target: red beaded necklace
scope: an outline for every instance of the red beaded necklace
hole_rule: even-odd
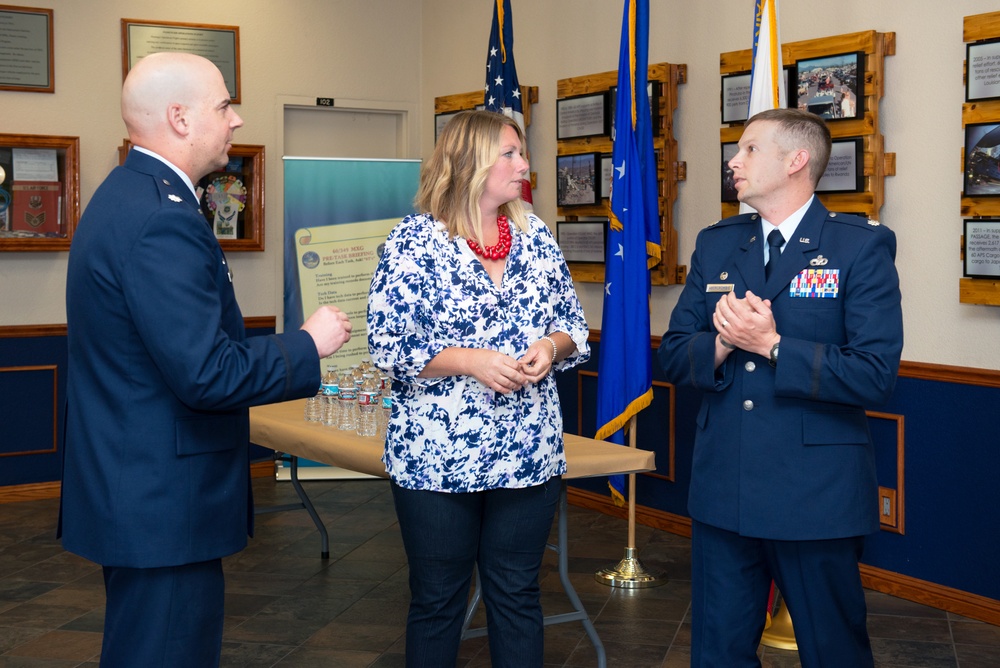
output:
[[[497,244],[488,246],[484,249],[479,246],[477,242],[472,239],[466,239],[467,243],[473,252],[483,258],[496,260],[505,258],[509,253],[511,246],[511,236],[508,224],[507,216],[501,215],[497,217],[497,222],[499,237]]]

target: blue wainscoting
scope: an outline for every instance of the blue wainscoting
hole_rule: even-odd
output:
[[[876,446],[879,485],[895,493],[894,523],[868,539],[863,562],[868,566],[990,599],[1000,601],[1000,481],[1000,372],[904,363],[890,404],[871,410],[869,419]],[[654,404],[638,417],[637,447],[656,452],[657,476],[637,475],[637,505],[686,518],[694,423],[701,396],[696,390],[666,385],[653,357]],[[596,429],[597,365],[600,343],[592,340],[592,361],[575,370],[560,374],[558,381],[567,432],[576,432],[582,414],[581,435],[592,437]],[[606,478],[573,481],[573,487],[607,495]],[[671,429],[673,437],[674,469],[673,481],[669,477]],[[673,420],[669,415],[673,399]]]
[[[0,487],[59,481],[61,477],[67,347],[65,324],[17,327],[0,327]],[[275,318],[254,318],[247,320],[247,333],[251,336],[274,334]],[[270,450],[251,444],[250,459],[260,459],[272,456]]]

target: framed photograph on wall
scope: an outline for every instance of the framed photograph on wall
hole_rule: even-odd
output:
[[[590,218],[571,221],[557,221],[557,242],[567,262],[605,263],[605,253],[606,237],[609,218]]]
[[[734,185],[733,176],[733,172],[729,167],[728,162],[735,156],[738,151],[738,145],[736,142],[724,143],[721,146],[721,202],[738,202],[737,192]]]
[[[601,171],[601,153],[587,153],[557,156],[557,206],[562,207],[585,205],[594,205],[600,202],[601,187],[598,181]]]
[[[597,93],[560,99],[556,100],[557,128],[557,139],[561,140],[582,137],[609,135],[609,121],[607,97],[606,92]]]
[[[1000,196],[1000,143],[1000,123],[973,123],[965,125],[965,139],[963,189],[963,195],[967,197]]]
[[[833,139],[830,158],[827,167],[816,188],[817,193],[845,193],[862,192],[864,188],[863,157],[863,138],[849,138],[845,139]]]
[[[1000,276],[1000,219],[964,219],[964,253],[963,276],[969,278],[980,278],[995,279]]]
[[[859,51],[799,60],[796,64],[796,98],[798,108],[812,112],[829,121],[859,118],[864,115],[864,53]]]
[[[966,102],[1000,99],[1000,53],[1000,38],[967,44],[966,53],[967,74],[966,79]]]

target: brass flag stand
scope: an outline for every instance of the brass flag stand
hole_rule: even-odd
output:
[[[656,574],[651,572],[643,565],[638,556],[638,551],[635,545],[635,497],[636,477],[634,473],[628,475],[628,537],[624,557],[614,566],[599,570],[595,575],[596,582],[610,586],[631,589],[648,588],[662,585],[666,583],[666,578],[662,573]],[[629,441],[629,447],[636,448],[636,417],[634,414],[630,419],[628,427]]]
[[[791,618],[786,605],[779,592],[776,593],[775,610],[761,637],[761,644],[772,648],[797,651],[797,644]]]

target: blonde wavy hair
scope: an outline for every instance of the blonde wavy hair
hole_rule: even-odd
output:
[[[421,170],[419,187],[414,202],[418,211],[428,212],[444,224],[450,237],[459,236],[474,240],[483,246],[483,224],[479,203],[484,191],[489,171],[500,156],[501,135],[504,127],[510,127],[515,130],[521,143],[521,156],[526,139],[515,121],[499,113],[488,111],[462,111],[449,121],[438,138],[433,154]],[[500,206],[498,213],[505,216],[521,231],[528,231],[527,214],[522,200],[518,198]]]

